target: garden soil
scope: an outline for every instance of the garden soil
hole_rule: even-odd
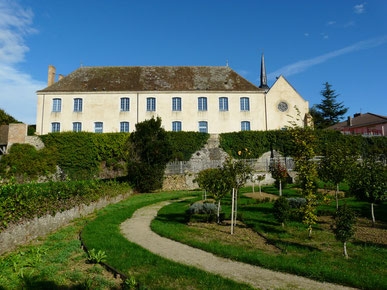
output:
[[[295,275],[278,272],[216,256],[208,252],[159,236],[151,230],[150,225],[160,209],[171,202],[166,201],[138,209],[131,218],[121,224],[121,231],[128,240],[139,245],[153,253],[161,256],[167,259],[183,264],[196,267],[205,271],[225,277],[241,283],[249,284],[255,288],[272,289],[276,288],[287,289],[350,289],[343,286],[316,281]]]

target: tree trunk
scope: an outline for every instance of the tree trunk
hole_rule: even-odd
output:
[[[253,182],[253,193],[255,193],[255,182]]]
[[[338,194],[339,188],[339,184],[337,184],[336,187],[335,195],[336,201],[336,209],[338,210],[339,205],[338,200]]]
[[[312,229],[310,226],[308,234],[308,238],[311,238],[312,236]]]
[[[282,182],[283,181],[279,180],[279,196],[282,196]]]
[[[234,220],[235,218],[234,225],[236,226],[237,217],[237,213],[238,199],[238,191],[239,190],[235,189],[235,211]]]
[[[206,189],[204,195],[206,201],[207,194],[206,196]]]
[[[217,221],[219,225],[220,222],[220,200],[218,201],[217,216]]]
[[[374,207],[374,203],[371,203],[371,210],[372,222],[373,226],[375,226],[375,222]]]
[[[259,192],[261,195],[261,181],[259,181]]]
[[[349,258],[347,253],[346,242],[343,243],[344,255],[347,260]]]
[[[284,222],[281,223],[282,227],[283,229],[285,225],[284,226]]]
[[[235,191],[233,187],[232,192],[232,201],[231,216],[231,234],[233,234],[234,230],[233,226],[234,224],[234,207],[235,195]]]

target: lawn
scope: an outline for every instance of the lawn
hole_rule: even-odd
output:
[[[273,203],[258,203],[248,197],[240,196],[238,212],[242,217],[243,223],[256,232],[263,234],[269,241],[283,250],[283,252],[263,248],[259,250],[254,244],[254,240],[250,243],[243,241],[230,243],[220,238],[215,229],[212,237],[208,235],[208,229],[187,225],[185,212],[192,200],[174,203],[163,208],[159,212],[158,216],[152,223],[152,229],[161,235],[213,253],[228,258],[284,272],[288,272],[322,281],[332,282],[355,287],[369,289],[381,289],[387,287],[387,247],[383,245],[354,241],[348,244],[349,260],[344,259],[342,253],[342,245],[336,241],[328,226],[322,223],[314,226],[312,239],[307,238],[308,234],[305,225],[297,221],[291,221],[284,229],[279,225],[272,214]],[[360,216],[370,217],[369,204],[356,201],[352,198],[347,198],[346,202],[357,210]],[[377,219],[384,221],[387,213],[387,202],[377,207],[376,215]],[[320,213],[335,212],[335,201],[330,204],[319,207]],[[223,210],[226,214],[230,212],[230,197],[226,197],[223,204]],[[293,189],[286,189],[283,195],[297,196]],[[276,194],[274,187],[264,187],[265,191]],[[249,188],[241,191],[249,191]]]

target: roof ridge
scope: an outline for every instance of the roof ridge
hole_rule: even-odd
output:
[[[122,67],[125,68],[142,67],[140,68],[156,67],[169,68],[186,67],[197,68],[195,67],[204,68],[223,68],[230,69],[230,67],[226,66],[209,66],[211,65],[203,66],[188,65],[174,66],[162,66],[158,65],[154,66],[148,65],[150,66],[145,65],[143,66],[84,66],[80,68],[118,68]]]

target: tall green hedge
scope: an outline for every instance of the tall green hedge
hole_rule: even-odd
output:
[[[185,132],[181,131],[179,132],[167,132],[171,142],[172,148],[172,160],[187,161],[191,158],[192,154],[201,149],[205,144],[209,138],[209,134],[205,133],[193,132]]]
[[[41,138],[47,148],[55,148],[59,154],[58,164],[63,171],[72,179],[84,179],[91,178],[97,174],[98,172],[101,161],[109,161],[113,160],[118,161],[126,159],[128,148],[128,144],[127,144],[130,134],[126,133],[112,133],[98,134],[87,132],[65,132],[61,133],[51,133],[47,135],[41,136]]]
[[[280,152],[285,156],[292,156],[293,149],[290,135],[288,131],[276,130],[270,131],[248,131],[228,133],[221,134],[220,146],[235,158],[258,158],[264,153],[273,149]],[[352,145],[360,155],[365,156],[371,154],[382,154],[387,157],[387,137],[365,137],[358,135],[342,135],[339,131],[329,130],[315,130],[317,146],[316,153],[318,155],[323,155],[327,146],[334,142],[345,142]],[[242,152],[242,154],[238,154],[238,152]],[[245,152],[249,152],[248,156]]]

